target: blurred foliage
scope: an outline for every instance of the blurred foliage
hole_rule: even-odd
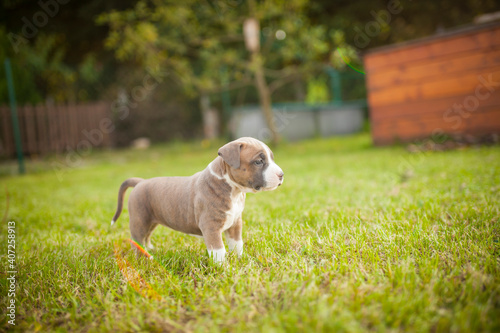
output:
[[[121,66],[114,59],[113,55],[103,49],[103,42],[108,30],[98,26],[93,22],[96,15],[111,8],[124,8],[129,2],[125,0],[106,2],[94,0],[61,4],[56,1],[9,0],[3,2],[0,12],[0,36],[1,42],[0,59],[2,63],[0,70],[0,87],[6,86],[3,61],[7,56],[11,60],[18,103],[38,103],[46,101],[63,102],[76,102],[103,99],[108,95],[108,90],[115,84],[116,74]],[[0,89],[0,105],[8,102],[6,89]],[[48,18],[44,24],[35,25],[35,17],[39,18],[44,16]],[[26,36],[26,28],[31,25],[35,33]]]
[[[261,1],[255,3],[255,8],[249,9],[249,2],[216,2],[189,0],[181,2],[170,0],[138,1],[134,8],[122,11],[113,11],[99,16],[97,23],[110,25],[110,32],[106,40],[106,46],[114,51],[117,58],[126,61],[132,61],[145,69],[163,68],[173,72],[180,80],[186,92],[192,96],[202,93],[219,91],[225,87],[241,87],[253,84],[249,57],[249,53],[245,48],[242,29],[244,20],[251,16],[250,11],[260,21],[261,35],[261,56],[272,91],[297,77],[307,77],[312,75],[328,63],[335,45],[325,26],[312,25],[306,15],[309,1],[305,0],[279,1]],[[277,38],[278,30],[287,37]]]
[[[364,47],[358,49],[364,51],[370,48],[391,44],[431,35],[442,30],[448,29],[463,25],[472,23],[476,16],[500,10],[500,0],[463,0],[459,1],[451,0],[422,1],[402,0],[397,1],[381,0],[360,0],[356,1],[344,0],[322,0],[320,1],[310,1],[307,15],[313,24],[326,26],[330,29],[343,31],[345,35],[345,40],[347,44],[355,46],[356,28],[364,32],[369,22],[376,21],[377,16],[383,16],[384,12],[388,12],[390,4],[398,5],[399,13],[390,15],[388,24],[380,24],[380,32],[375,36],[369,38],[369,43]]]
[[[365,79],[364,74],[359,73],[355,71],[349,70],[344,71],[346,72],[341,72],[342,97],[342,101],[348,101],[366,99],[366,90]]]
[[[313,78],[308,81],[307,86],[307,91],[306,102],[310,104],[320,103],[324,103],[330,101],[328,83],[327,79],[321,76],[322,77]]]
[[[91,97],[87,94],[78,96],[79,90],[98,81],[100,74],[92,55],[88,55],[81,64],[75,67],[68,65],[64,60],[66,53],[64,42],[64,36],[60,34],[46,34],[41,31],[33,42],[19,48],[18,52],[9,52],[10,46],[4,29],[0,29],[0,36],[5,47],[0,52],[1,59],[9,57],[12,63],[15,87],[18,101],[22,103],[39,103],[45,100],[51,100],[57,102],[62,102],[82,100],[87,100]],[[8,103],[7,93],[3,90],[0,94],[0,103]],[[0,80],[0,87],[6,84],[5,80]],[[2,77],[5,77],[2,67]]]
[[[244,88],[231,91],[231,102],[242,103],[256,99],[249,63],[249,54],[244,45],[242,30],[243,20],[250,16],[249,0],[187,0],[180,2],[172,0],[71,1],[63,5],[58,3],[46,23],[15,52],[8,38],[10,32],[20,37],[26,22],[33,22],[35,14],[44,12],[42,5],[50,1],[9,0],[2,2],[0,13],[1,60],[7,57],[11,58],[18,103],[35,103],[49,100],[74,102],[102,99],[114,99],[120,89],[136,85],[145,76],[144,72],[167,71],[181,89],[175,89],[175,94],[183,94],[187,100],[203,92],[219,92],[225,88]],[[454,0],[420,1],[400,0],[400,13],[390,15],[385,24],[380,24],[380,32],[367,40],[366,46],[360,47],[355,42],[358,33],[366,31],[367,24],[383,17],[388,10],[389,0],[362,0],[358,1],[338,0],[262,0],[255,2],[254,14],[260,20],[262,57],[274,99],[285,100],[293,99],[296,89],[290,89],[294,82],[295,87],[306,86],[310,79],[314,80],[325,64],[349,72],[338,50],[354,68],[362,69],[361,54],[370,48],[430,35],[444,29],[471,23],[477,15],[500,10],[500,2],[496,0]],[[0,69],[0,103],[8,102],[3,64]],[[172,98],[174,89],[162,89],[160,101]]]
[[[30,71],[26,71],[23,62],[19,61],[18,58],[12,58],[11,54],[7,51],[11,48],[4,27],[0,27],[0,59],[2,60],[0,66],[0,104],[7,104],[9,100],[8,97],[8,90],[4,62],[7,57],[10,56],[14,83],[15,81],[15,89],[17,100],[20,101],[34,104],[42,101],[42,95],[37,88],[35,81],[35,77],[34,73]]]

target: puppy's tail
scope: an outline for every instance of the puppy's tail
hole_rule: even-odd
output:
[[[122,183],[119,190],[118,197],[118,203],[116,212],[111,222],[111,225],[113,225],[119,217],[122,211],[124,195],[126,191],[129,187],[134,187],[140,182],[144,179],[140,178],[129,178]]]

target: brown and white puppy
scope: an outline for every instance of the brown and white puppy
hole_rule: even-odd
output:
[[[149,249],[153,248],[150,240],[152,231],[160,224],[183,233],[203,237],[209,254],[216,262],[224,261],[226,252],[221,234],[225,232],[228,244],[229,251],[235,250],[240,257],[243,251],[242,230],[242,212],[244,208],[246,193],[273,190],[283,183],[284,172],[274,161],[274,155],[267,145],[255,138],[245,137],[226,144],[219,149],[217,158],[210,163],[206,169],[189,177],[161,177],[148,179],[130,178],[123,182],[119,190],[117,210],[111,222],[112,226],[121,214],[124,194],[128,187],[135,187],[129,198],[130,229],[132,238]]]

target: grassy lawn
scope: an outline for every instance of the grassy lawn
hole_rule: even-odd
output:
[[[96,152],[85,158],[79,167],[64,170],[61,181],[56,173],[42,163],[27,165],[33,172],[25,176],[1,176],[0,215],[5,211],[7,187],[10,202],[7,219],[16,222],[17,280],[16,296],[17,304],[16,327],[9,326],[5,314],[0,319],[0,327],[9,330],[50,332],[108,331],[281,332],[327,331],[332,332],[394,331],[409,332],[472,332],[500,330],[500,147],[485,147],[443,152],[409,153],[402,147],[374,148],[367,133],[355,136],[286,144],[274,150],[276,161],[285,172],[285,183],[276,191],[248,195],[244,215],[244,255],[240,260],[231,254],[227,263],[220,267],[210,263],[202,240],[160,227],[153,234],[155,260],[136,259],[126,241],[129,237],[127,209],[112,228],[109,224],[116,207],[117,190],[122,181],[133,176],[147,178],[157,176],[190,175],[204,168],[217,154],[218,144],[203,148],[199,143],[162,145],[143,151]],[[7,303],[7,221],[3,221],[0,230],[2,270],[0,299],[4,310]]]

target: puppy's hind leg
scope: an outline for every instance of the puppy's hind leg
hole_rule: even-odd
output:
[[[158,225],[158,223],[152,222],[150,225],[149,233],[146,235],[145,242],[146,248],[149,250],[153,250],[154,248],[154,247],[151,242],[151,237],[152,233],[154,230]]]
[[[153,224],[149,219],[144,219],[144,217],[140,218],[131,213],[130,216],[130,226],[131,236],[134,241],[138,243],[144,248],[145,248],[152,230],[154,229]],[[141,256],[142,253],[134,246],[133,247],[136,252],[137,256]]]

